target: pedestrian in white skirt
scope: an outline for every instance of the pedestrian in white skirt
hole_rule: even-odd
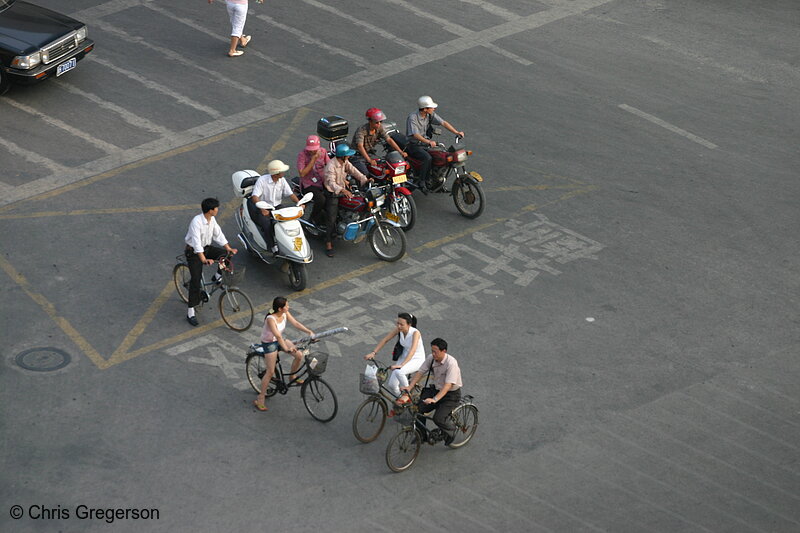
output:
[[[228,57],[236,57],[241,56],[244,52],[237,49],[240,44],[242,48],[246,48],[251,39],[251,35],[244,35],[243,32],[248,10],[248,0],[226,0],[227,8],[232,28],[230,46],[228,53]],[[263,0],[257,0],[258,3],[263,3]],[[215,0],[208,0],[210,4]]]

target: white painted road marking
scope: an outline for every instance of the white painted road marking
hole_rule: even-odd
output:
[[[690,140],[710,149],[715,149],[719,147],[713,143],[691,133],[636,108],[629,106],[626,104],[620,104],[618,107],[628,112],[638,116],[655,124],[689,139]]]

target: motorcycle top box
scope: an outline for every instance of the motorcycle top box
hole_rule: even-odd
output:
[[[329,141],[338,141],[346,138],[349,130],[348,122],[343,118],[336,115],[320,118],[317,124],[317,134],[323,139]]]

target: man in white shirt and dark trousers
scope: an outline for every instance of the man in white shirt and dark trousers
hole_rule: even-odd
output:
[[[215,219],[219,209],[220,202],[215,198],[205,198],[201,204],[202,213],[195,216],[192,220],[185,238],[186,248],[185,253],[190,273],[187,320],[192,326],[199,326],[194,307],[200,303],[202,269],[204,264],[210,265],[228,252],[236,255],[237,249],[231,248],[221,229]],[[222,280],[219,271],[214,276],[215,281]],[[213,246],[212,241],[223,247]]]
[[[256,181],[251,194],[248,208],[252,219],[261,229],[268,248],[273,254],[277,254],[278,249],[275,243],[273,227],[275,221],[269,209],[259,209],[254,205],[261,200],[271,205],[273,209],[280,205],[284,197],[290,197],[295,203],[299,201],[298,197],[294,194],[286,179],[282,176],[291,168],[279,160],[274,160],[268,163],[267,170],[268,174],[263,175]]]

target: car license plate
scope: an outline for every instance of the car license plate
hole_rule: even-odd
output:
[[[393,177],[393,184],[398,184],[406,182],[407,180],[406,174],[402,174]]]
[[[56,70],[56,77],[57,77],[70,70],[76,67],[77,61],[76,57],[71,59],[59,65]]]
[[[386,214],[385,213],[387,219],[397,223],[399,223],[399,217],[393,213],[387,211]]]

